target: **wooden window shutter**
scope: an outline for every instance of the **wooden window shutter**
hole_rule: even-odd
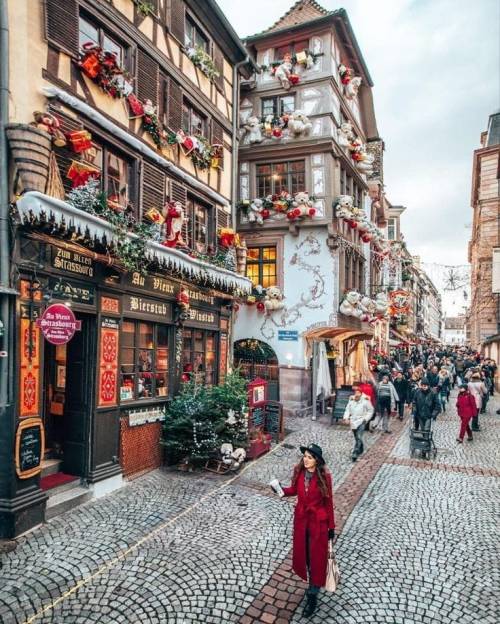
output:
[[[219,72],[219,76],[215,79],[215,83],[224,93],[224,57],[219,47],[215,44],[213,44],[213,59],[216,70]]]
[[[168,126],[173,132],[177,132],[182,126],[182,118],[183,96],[182,89],[171,77],[168,82]]]
[[[144,160],[143,164],[142,187],[142,215],[151,208],[156,208],[161,211],[165,202],[165,191],[166,181],[164,172],[159,167]]]
[[[212,120],[212,135],[211,140],[212,144],[224,145],[223,144],[223,129],[222,125],[213,119]]]
[[[160,86],[158,112],[158,118],[163,125],[166,126],[168,125],[168,112],[169,78],[160,73]]]
[[[217,206],[216,215],[216,227],[218,231],[221,228],[226,228],[230,226],[230,214],[223,209]]]
[[[62,2],[59,0],[45,0],[45,33],[47,41],[59,49],[63,50],[71,55],[78,56],[78,21],[79,17],[77,0],[66,0]]]
[[[185,42],[185,11],[184,0],[170,0],[170,28],[173,36],[177,38],[183,46]]]
[[[140,49],[139,48],[137,58],[137,93],[140,100],[144,101],[149,99],[154,106],[158,106],[159,80],[159,64],[147,54]]]

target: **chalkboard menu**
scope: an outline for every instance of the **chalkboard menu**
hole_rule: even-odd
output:
[[[25,479],[34,476],[40,472],[44,453],[44,432],[42,420],[38,418],[29,418],[20,422],[16,435],[16,452],[15,456],[16,466],[16,471],[20,479]]]
[[[332,422],[338,422],[339,419],[342,419],[349,399],[353,394],[352,387],[348,386],[344,386],[336,391],[335,403],[332,414]]]
[[[265,406],[265,431],[271,434],[276,441],[281,441],[284,435],[282,407],[281,403],[273,401],[268,401]]]
[[[255,407],[250,410],[250,418],[251,422],[249,424],[249,429],[256,429],[262,427],[265,423],[265,414],[264,407]]]

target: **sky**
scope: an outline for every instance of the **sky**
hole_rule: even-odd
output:
[[[411,254],[420,256],[424,268],[440,289],[446,272],[442,265],[467,265],[467,244],[471,234],[472,212],[470,201],[473,150],[479,147],[480,135],[487,127],[489,115],[500,109],[500,0],[317,0],[327,10],[346,9],[374,84],[373,91],[378,130],[385,143],[384,176],[387,197],[391,203],[408,207],[402,218],[402,229]],[[217,0],[238,34],[242,37],[259,32],[270,26],[293,5],[294,0],[252,0],[248,5],[240,0]],[[448,314],[459,312],[465,300],[460,292],[444,294]]]

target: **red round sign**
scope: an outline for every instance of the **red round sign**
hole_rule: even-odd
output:
[[[71,309],[62,304],[52,304],[46,308],[41,317],[36,321],[36,325],[41,328],[42,333],[48,342],[55,345],[61,345],[69,342],[72,338],[75,332],[81,330],[81,321],[76,319]]]

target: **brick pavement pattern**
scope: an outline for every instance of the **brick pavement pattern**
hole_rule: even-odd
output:
[[[292,505],[270,494],[265,485],[275,476],[288,484],[294,463],[300,458],[299,444],[314,442],[321,444],[334,477],[338,537],[337,551],[343,577],[337,594],[321,593],[318,613],[310,622],[349,624],[452,624],[491,624],[499,609],[497,524],[499,503],[498,482],[500,435],[500,418],[494,414],[498,402],[482,420],[483,429],[470,444],[457,445],[458,420],[452,404],[434,427],[439,456],[432,462],[409,458],[407,429],[396,422],[393,435],[366,434],[367,453],[355,463],[351,464],[352,433],[346,428],[303,419],[289,419],[285,444],[248,467],[238,480],[229,483],[226,476],[157,471],[137,479],[119,491],[60,516],[21,539],[15,552],[2,554],[0,572],[0,621],[4,624],[34,622],[65,624],[97,623],[206,624],[253,623],[280,624],[301,622],[303,584],[290,570]]]

